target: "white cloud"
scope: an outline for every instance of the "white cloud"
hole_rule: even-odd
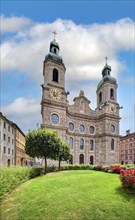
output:
[[[87,25],[77,25],[73,22],[69,20],[64,20],[58,19],[52,23],[33,23],[29,28],[18,30],[17,34],[11,36],[11,40],[3,40],[1,47],[1,55],[2,71],[13,70],[19,72],[23,72],[39,82],[42,83],[42,63],[46,54],[49,52],[49,45],[52,38],[51,33],[54,28],[58,33],[57,38],[61,49],[60,54],[62,56],[67,69],[67,80],[75,80],[77,77],[79,80],[86,79],[101,79],[101,71],[103,67],[105,62],[104,57],[107,55],[109,58],[109,63],[112,67],[112,75],[115,76],[125,68],[125,63],[118,60],[117,56],[117,52],[126,50],[125,51],[134,49],[134,23],[130,18],[125,18],[113,23]],[[19,25],[19,17],[4,18],[4,23],[7,18],[10,23],[13,19],[17,19]],[[22,24],[22,20],[20,20],[20,24]],[[25,18],[26,21],[30,19]]]
[[[40,127],[41,119],[41,109],[39,100],[27,98],[21,97],[19,97],[11,103],[2,107],[2,111],[3,115],[6,115],[6,117],[15,123],[17,123],[20,128],[25,132],[29,131],[28,130],[28,129],[32,129],[37,128],[37,123],[38,123]]]
[[[32,23],[32,20],[28,18],[24,17],[16,17],[14,16],[10,17],[6,17],[3,15],[0,16],[1,29],[1,33],[13,32],[17,32],[17,31],[21,30]]]

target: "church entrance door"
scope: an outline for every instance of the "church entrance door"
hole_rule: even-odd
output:
[[[82,154],[80,154],[79,161],[80,164],[84,164],[84,155]]]
[[[93,165],[93,156],[90,156],[90,164]]]

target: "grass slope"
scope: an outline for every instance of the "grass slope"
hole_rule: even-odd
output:
[[[134,195],[128,194],[121,188],[121,184],[118,175],[100,172],[92,171],[82,170],[80,171],[68,171],[56,173],[51,173],[46,176],[36,178],[26,182],[16,189],[3,203],[1,209],[2,211],[1,216],[1,220],[72,220],[131,220],[135,219],[135,200]]]

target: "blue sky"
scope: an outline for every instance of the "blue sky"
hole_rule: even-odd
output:
[[[108,62],[112,69],[111,75],[117,78],[118,86],[118,101],[123,108],[120,111],[121,120],[120,127],[120,134],[124,135],[126,130],[134,131],[134,90],[135,78],[134,73],[135,69],[134,58],[135,58],[134,51],[135,47],[134,38],[134,19],[135,21],[134,1],[121,1],[1,1],[1,26],[2,30],[1,39],[1,52],[2,56],[1,61],[2,65],[1,72],[1,111],[11,120],[18,124],[24,132],[37,127],[37,123],[41,123],[40,107],[41,95],[41,89],[40,85],[43,83],[42,68],[44,58],[49,49],[49,44],[53,37],[51,32],[55,29],[58,33],[57,38],[61,49],[60,53],[64,61],[67,68],[66,75],[66,89],[70,91],[69,101],[72,103],[73,98],[79,94],[80,84],[86,95],[91,101],[91,108],[96,109],[96,88],[98,83],[101,79],[101,72],[105,63],[104,58],[106,55],[110,58]]]

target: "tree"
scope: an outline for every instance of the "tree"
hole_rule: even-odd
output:
[[[54,159],[59,155],[61,143],[59,136],[58,138],[58,133],[59,132],[45,129],[38,129],[37,131],[35,130],[29,131],[27,135],[26,136],[26,140],[25,149],[27,154],[32,157],[37,157],[39,158],[44,157],[45,161],[45,175],[47,172],[47,158]]]
[[[61,161],[68,161],[66,160],[70,159],[70,145],[68,143],[64,142],[61,141],[60,150],[58,158],[59,164],[59,172],[61,169],[60,170]]]

